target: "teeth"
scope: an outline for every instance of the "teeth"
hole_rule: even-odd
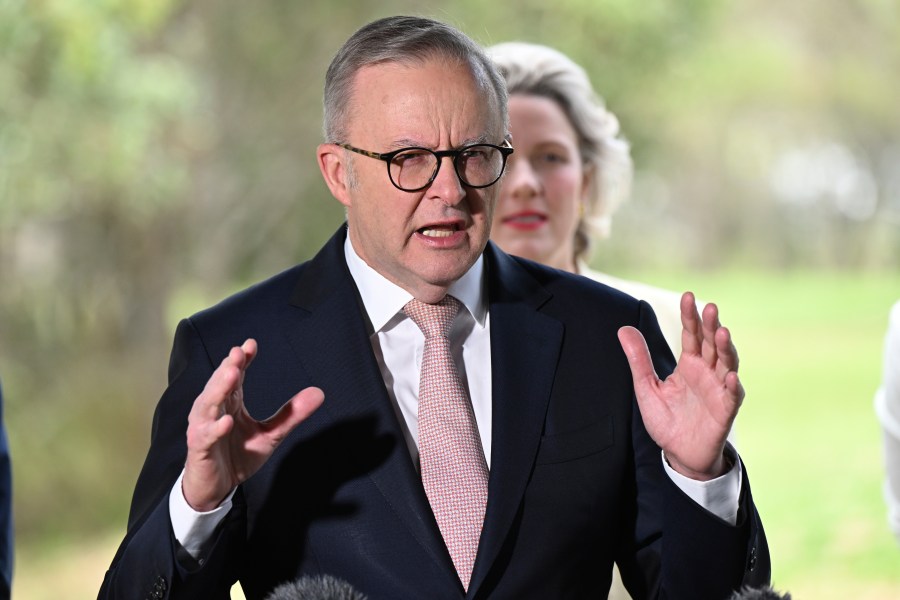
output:
[[[433,237],[448,237],[452,235],[454,231],[450,229],[426,229],[428,228],[422,230],[422,234],[426,236]]]

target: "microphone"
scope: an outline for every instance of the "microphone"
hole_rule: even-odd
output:
[[[264,600],[367,600],[367,597],[347,582],[329,575],[320,575],[318,576],[304,576],[292,582],[285,583],[277,586]]]
[[[783,595],[768,587],[753,588],[749,587],[744,587],[741,591],[733,593],[729,600],[791,600],[791,595],[787,593]]]

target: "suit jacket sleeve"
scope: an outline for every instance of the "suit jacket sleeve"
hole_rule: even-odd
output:
[[[634,598],[725,598],[742,585],[756,586],[768,583],[770,576],[769,554],[760,519],[752,500],[746,466],[744,465],[737,524],[732,526],[700,506],[681,491],[662,470],[660,450],[647,433],[635,401],[633,411],[632,429],[635,461],[637,501],[634,505],[634,528],[625,538],[618,560],[623,579]],[[642,311],[638,327],[647,339],[657,372],[662,379],[671,372],[674,361],[661,335],[652,311],[646,303],[641,302]]]

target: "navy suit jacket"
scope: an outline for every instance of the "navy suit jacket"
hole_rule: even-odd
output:
[[[724,599],[739,586],[768,582],[769,560],[764,534],[744,478],[737,526],[726,524],[691,501],[663,473],[660,450],[648,436],[635,403],[629,368],[616,336],[621,325],[635,325],[645,334],[661,377],[669,373],[674,362],[648,305],[595,282],[508,256],[490,243],[485,251],[487,294],[490,303],[493,425],[489,496],[484,527],[468,595],[458,580],[403,437],[369,341],[370,327],[342,253],[346,231],[343,226],[313,260],[288,270],[180,323],[169,368],[169,384],[154,415],[151,447],[136,487],[127,534],[104,581],[99,598],[227,598],[232,583],[239,579],[248,599],[262,599],[278,584],[306,574],[328,574],[345,579],[374,600],[492,598],[602,598],[607,593],[615,560],[634,598]],[[167,496],[184,465],[187,416],[194,400],[229,349],[250,337],[257,339],[260,351],[245,380],[245,402],[252,416],[263,420],[300,389],[316,385],[325,391],[325,404],[286,439],[263,468],[236,490],[233,508],[217,531],[202,565],[184,556],[171,532]]]

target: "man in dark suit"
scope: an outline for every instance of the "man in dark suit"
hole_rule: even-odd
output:
[[[505,88],[483,50],[455,29],[427,19],[396,17],[367,24],[346,42],[329,67],[325,89],[325,143],[318,148],[318,163],[331,193],[346,207],[347,222],[314,258],[182,322],[176,332],[167,388],[155,413],[151,446],[135,490],[127,534],[104,581],[99,598],[225,598],[238,579],[249,599],[261,599],[280,583],[308,574],[332,574],[353,584],[373,599],[544,598],[603,597],[616,560],[633,598],[725,598],[736,588],[768,582],[769,554],[742,464],[725,440],[744,394],[737,375],[737,354],[713,304],[699,318],[690,293],[683,298],[684,350],[676,369],[649,306],[597,283],[506,255],[488,242],[497,182],[509,153]],[[431,333],[428,322],[443,319],[445,330]]]

